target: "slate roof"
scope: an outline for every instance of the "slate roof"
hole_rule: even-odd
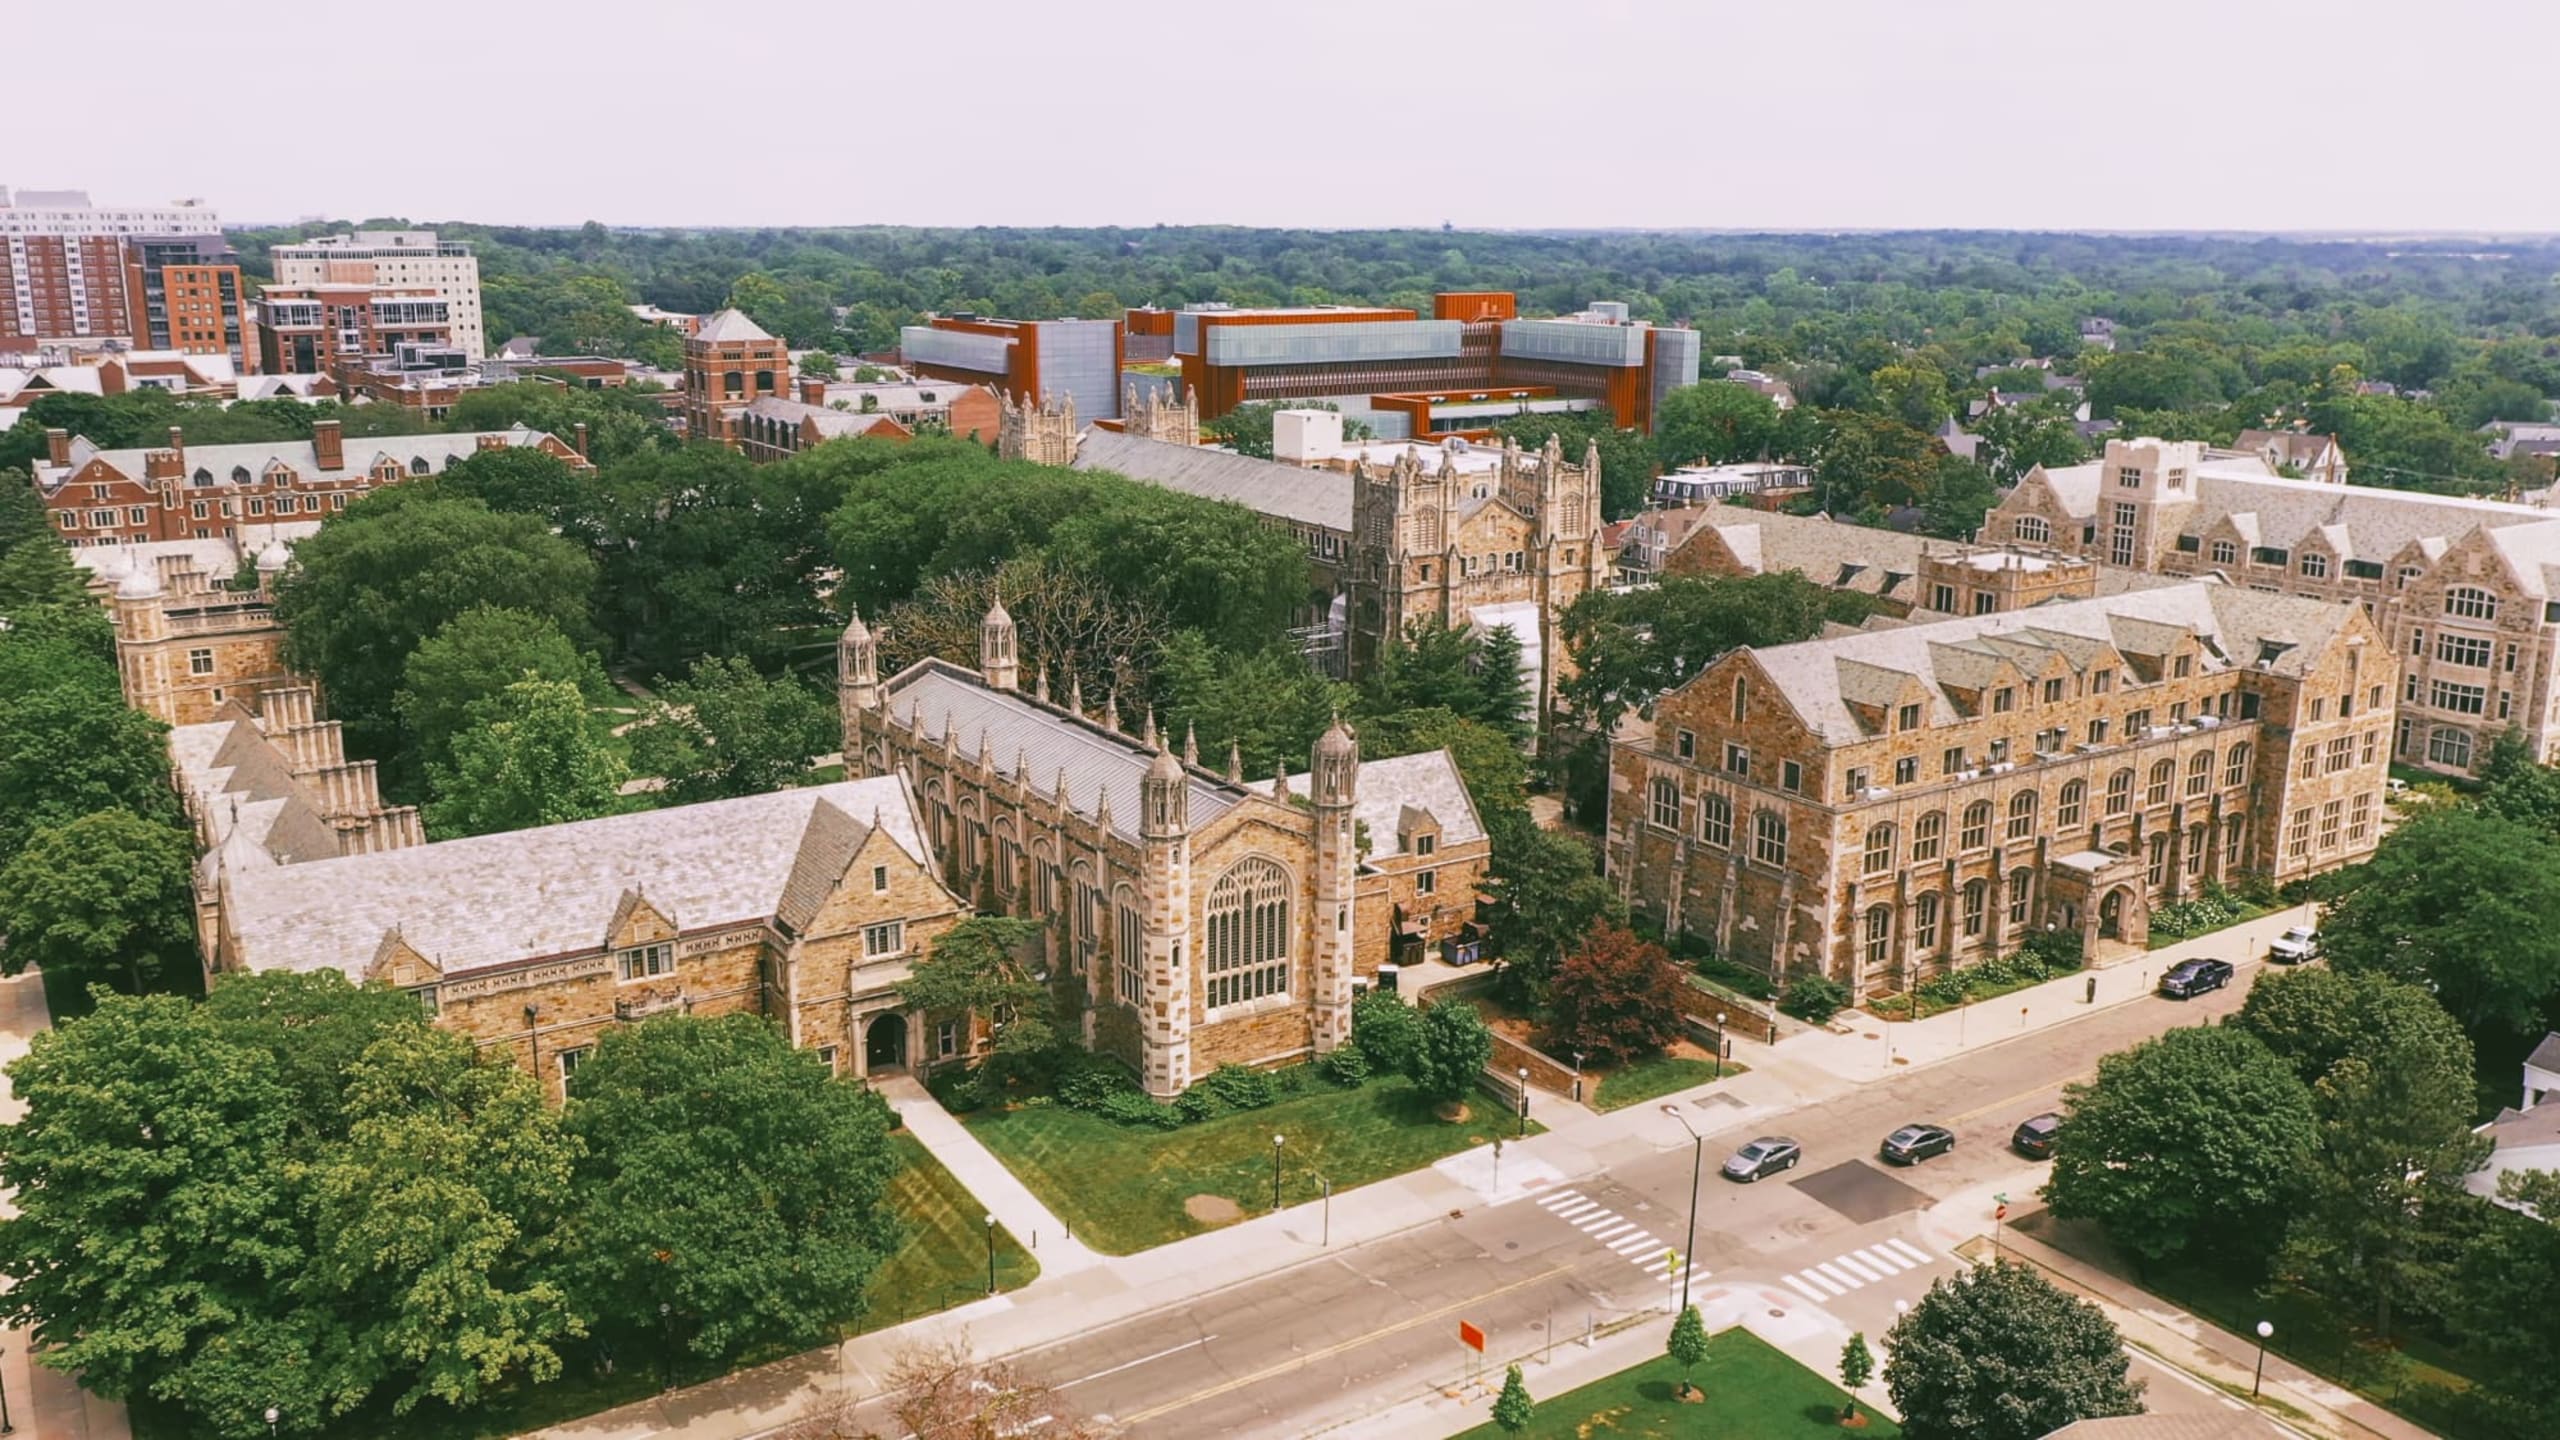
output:
[[[780,421],[796,430],[805,421],[814,421],[824,439],[863,435],[882,425],[897,426],[894,417],[886,413],[847,411],[775,396],[759,397],[746,407],[745,414]]]
[[[1065,775],[1071,809],[1089,819],[1095,816],[1106,786],[1110,791],[1113,831],[1123,839],[1137,842],[1142,781],[1156,753],[1135,736],[1117,734],[1015,691],[992,688],[975,672],[938,658],[927,658],[888,680],[882,708],[903,726],[912,719],[925,739],[938,743],[949,729],[961,754],[975,757],[983,746],[998,772],[1010,778],[1019,758],[1027,785],[1044,795],[1053,794],[1061,773]],[[1187,772],[1189,822],[1195,832],[1244,801],[1246,791],[1197,770]]]
[[[695,334],[690,338],[706,342],[723,343],[758,341],[772,341],[774,337],[736,308],[725,308],[704,318]]]
[[[1355,824],[1367,826],[1371,859],[1399,853],[1400,822],[1407,808],[1427,811],[1441,826],[1441,847],[1445,848],[1484,839],[1488,836],[1451,756],[1446,749],[1361,761],[1357,774],[1353,811]],[[1301,796],[1311,794],[1312,774],[1302,773],[1290,777],[1290,793]],[[1269,796],[1272,782],[1262,781],[1249,786],[1257,793]]]
[[[2343,557],[2386,561],[2412,541],[2430,538],[2457,539],[2473,528],[2540,525],[2560,520],[2560,513],[2527,504],[2282,478],[2266,473],[2260,463],[2208,461],[2195,469],[2196,498],[2180,526],[2186,534],[2209,535],[2228,517],[2250,544],[2292,550],[2316,533],[2325,534]],[[2103,464],[2091,464],[2044,471],[2046,481],[2068,514],[2084,523],[2094,520]]]
[[[397,928],[407,943],[441,966],[448,977],[534,958],[592,951],[601,944],[624,893],[636,891],[685,931],[753,923],[810,907],[807,849],[850,856],[844,837],[877,819],[912,857],[930,863],[903,781],[894,775],[262,869],[233,869],[229,916],[243,963],[257,969],[338,969],[360,977],[387,932]]]
[[[1208,448],[1173,444],[1094,428],[1083,433],[1072,467],[1078,470],[1105,471],[1204,498],[1236,502],[1264,514],[1348,535],[1352,529],[1354,481],[1348,473],[1304,468]]]
[[[2299,675],[2351,613],[2326,602],[2255,592],[2203,580],[2002,613],[1913,624],[1749,652],[1799,715],[1830,744],[1848,744],[1871,738],[1850,708],[1851,702],[1877,704],[1879,670],[1915,676],[1931,689],[1930,724],[1969,718],[1944,692],[1946,688],[1975,689],[1989,668],[1985,658],[2009,658],[2024,671],[2036,668],[2017,658],[2018,645],[2054,650],[2081,671],[2105,644],[2148,654],[2175,637],[2196,633],[2209,642],[2202,662],[2207,669],[2256,665],[2263,640],[2283,645],[2267,668],[2273,673]]]
[[[2546,1034],[2524,1061],[2528,1066],[2560,1074],[2560,1030]]]

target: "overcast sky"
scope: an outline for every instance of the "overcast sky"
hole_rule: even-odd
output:
[[[1542,227],[2560,230],[2560,192],[2546,162],[2556,106],[2537,63],[2560,47],[2560,7],[2547,0],[2062,0],[1290,0],[1167,0],[1112,5],[1082,0],[402,0],[232,6],[163,0],[101,5],[5,0],[0,39],[13,78],[76,104],[52,123],[21,123],[0,153],[0,186],[88,189],[101,204],[203,197],[229,222],[382,215],[540,224],[1153,224]]]

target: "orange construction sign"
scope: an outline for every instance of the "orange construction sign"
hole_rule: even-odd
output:
[[[1486,1340],[1484,1332],[1477,1326],[1469,1322],[1461,1321],[1458,1328],[1459,1337],[1462,1343],[1481,1353],[1485,1350]]]

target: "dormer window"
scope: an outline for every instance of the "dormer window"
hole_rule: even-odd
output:
[[[1429,834],[1422,834],[1413,838],[1414,854],[1418,857],[1429,857],[1436,854],[1437,836]]]

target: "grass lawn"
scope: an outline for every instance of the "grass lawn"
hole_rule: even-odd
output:
[[[1605,1073],[1591,1092],[1590,1106],[1598,1112],[1612,1111],[1706,1083],[1719,1077],[1714,1060],[1663,1053]],[[1729,1061],[1721,1068],[1724,1076],[1743,1074],[1746,1067]]]
[[[837,783],[846,779],[846,766],[840,762],[832,765],[812,768],[792,782],[795,787],[812,787]]]
[[[892,1326],[985,1295],[987,1273],[985,1212],[972,1195],[915,1138],[899,1132],[891,1140],[903,1167],[890,1188],[889,1201],[906,1229],[906,1242],[871,1278],[864,1315],[840,1329],[847,1336]],[[611,1375],[602,1373],[592,1346],[573,1344],[563,1348],[563,1375],[549,1384],[504,1386],[479,1408],[459,1413],[432,1403],[398,1420],[365,1412],[349,1418],[350,1431],[397,1440],[490,1440],[572,1420],[648,1397],[660,1388],[659,1355],[623,1355]],[[996,1251],[998,1288],[1011,1291],[1035,1279],[1039,1266],[1012,1235],[998,1226]],[[145,1406],[133,1407],[136,1440],[172,1440],[191,1433],[183,1418]],[[733,1368],[744,1369],[784,1358],[789,1349],[749,1351]],[[697,1384],[717,1377],[699,1363],[678,1367],[682,1383]]]
[[[1674,1400],[1681,1368],[1664,1355],[1556,1397],[1538,1396],[1531,1379],[1535,1416],[1516,1440],[1580,1440],[1604,1435],[1616,1440],[1672,1440],[1676,1437],[1714,1436],[1719,1440],[1809,1440],[1818,1436],[1899,1437],[1898,1425],[1862,1405],[1867,1425],[1847,1431],[1839,1424],[1846,1393],[1746,1330],[1734,1327],[1712,1337],[1707,1360],[1691,1376],[1707,1395],[1703,1403],[1689,1404]],[[1491,1422],[1460,1434],[1455,1440],[1514,1440]]]
[[[1453,1153],[1519,1132],[1517,1122],[1500,1102],[1481,1095],[1471,1097],[1472,1117],[1460,1125],[1440,1122],[1406,1079],[1380,1079],[1357,1089],[1321,1091],[1167,1131],[1137,1128],[1053,1104],[965,1116],[972,1131],[1091,1248],[1123,1255],[1215,1228],[1225,1222],[1200,1220],[1185,1211],[1193,1196],[1223,1198],[1246,1216],[1271,1208],[1274,1133],[1288,1137],[1281,1153],[1282,1204],[1291,1205],[1319,1198],[1318,1177],[1328,1178],[1337,1192],[1418,1168]]]
[[[2164,1263],[2135,1271],[2114,1254],[2094,1225],[2057,1222],[2048,1212],[2039,1210],[2018,1218],[2018,1228],[2087,1262],[2127,1278],[2154,1295],[2237,1336],[2250,1336],[2261,1319],[2274,1325],[2269,1351],[2357,1392],[2375,1404],[2447,1434],[2460,1434],[2459,1410],[2447,1415],[2451,1394],[2471,1387],[2457,1353],[2409,1323],[2399,1324],[2392,1343],[2375,1343],[2367,1328],[2372,1316],[2370,1304],[2342,1303],[2314,1292],[2281,1285],[2267,1287],[2228,1266],[2202,1261]]]

